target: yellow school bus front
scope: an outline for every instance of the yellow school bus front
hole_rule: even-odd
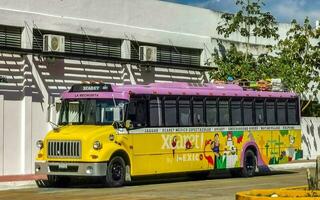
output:
[[[45,138],[36,158],[35,171],[38,174],[76,176],[105,176],[107,169],[107,163],[113,153],[120,152],[124,152],[130,157],[130,144],[131,142],[127,135],[123,135],[117,134],[113,126],[81,125],[66,125],[56,130],[50,131]]]

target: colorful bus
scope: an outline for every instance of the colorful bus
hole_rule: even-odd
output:
[[[240,86],[229,84],[154,83],[147,85],[120,85],[100,84],[78,84],[73,86],[61,95],[62,102],[58,125],[46,135],[45,139],[37,141],[38,151],[35,166],[35,173],[48,175],[48,180],[38,181],[39,186],[52,186],[66,182],[73,176],[90,177],[101,177],[108,186],[116,187],[122,185],[133,177],[174,173],[184,173],[192,175],[205,176],[212,170],[221,169],[230,169],[232,173],[248,177],[253,176],[259,170],[267,170],[269,165],[285,163],[302,158],[299,99],[296,94],[289,92],[253,91],[245,90]]]

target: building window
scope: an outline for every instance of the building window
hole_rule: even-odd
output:
[[[21,36],[22,28],[19,27],[7,26],[0,25],[0,47],[13,48],[21,48]]]
[[[186,48],[169,46],[153,44],[139,43],[132,41],[131,42],[131,59],[139,60],[139,46],[148,45],[157,47],[157,61],[159,62],[173,64],[180,64],[192,66],[200,66],[200,64],[201,50],[199,49]]]
[[[93,36],[73,34],[58,32],[49,31],[45,30],[34,29],[33,32],[34,36],[33,41],[33,49],[41,51],[43,50],[42,44],[43,46],[43,34],[53,34],[65,36],[65,53],[69,53],[82,55],[106,57],[121,58],[121,46],[122,40],[118,39],[106,38]]]

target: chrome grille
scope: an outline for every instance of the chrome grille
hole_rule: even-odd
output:
[[[48,157],[51,158],[81,158],[81,142],[79,141],[48,141]]]

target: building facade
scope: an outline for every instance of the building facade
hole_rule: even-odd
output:
[[[34,158],[37,151],[35,144],[37,140],[43,138],[51,127],[48,121],[56,121],[57,112],[59,108],[59,94],[74,84],[83,81],[97,80],[117,84],[146,84],[154,82],[169,82],[180,81],[198,83],[209,82],[208,70],[213,70],[215,66],[209,66],[211,55],[214,51],[220,51],[231,42],[236,42],[241,49],[245,40],[234,33],[228,40],[217,34],[216,28],[219,23],[221,14],[210,10],[154,0],[33,0],[0,0],[0,77],[3,82],[0,81],[0,175],[29,174],[34,172],[33,168]],[[143,62],[139,50],[141,46],[157,47],[156,62]],[[264,46],[275,42],[259,38],[253,38],[251,42],[251,51],[257,55],[264,52]],[[47,39],[53,35],[63,36],[64,42],[58,41],[58,45],[63,45],[61,52],[50,52],[54,46],[48,46]],[[284,24],[280,26],[280,35],[284,35],[289,25]]]

